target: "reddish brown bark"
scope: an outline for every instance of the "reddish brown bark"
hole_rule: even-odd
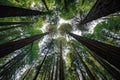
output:
[[[120,59],[120,48],[118,47],[117,47],[110,45],[100,42],[99,42],[95,40],[91,40],[91,39],[76,35],[72,33],[68,32],[67,33],[73,37],[88,48],[89,49],[94,52],[96,52],[94,53],[107,61],[111,64],[115,66],[116,68],[120,69],[120,63],[119,65]]]
[[[0,58],[5,56],[16,50],[21,48],[35,41],[36,40],[37,40],[44,36],[48,34],[48,32],[46,32],[46,33],[34,35],[35,36],[31,36],[27,38],[22,39],[15,41],[5,43],[0,45]]]
[[[34,23],[35,22],[0,22],[0,26],[15,25],[16,25],[18,26],[13,26],[5,28],[0,28],[0,31],[5,31],[11,29],[17,28],[20,27],[24,27],[26,25]]]
[[[22,8],[10,6],[0,5],[0,11],[1,9],[0,15],[1,19],[3,17],[10,17],[23,16],[30,16],[43,15],[48,14],[48,12],[42,12],[34,10],[33,10]]]
[[[60,43],[60,55],[59,66],[60,64],[59,71],[59,80],[65,80],[64,69],[64,65],[62,53],[62,40]]]
[[[74,49],[75,53],[77,54],[81,62],[85,68],[87,73],[90,78],[90,80],[96,80],[95,77],[90,70],[83,60],[81,56],[75,48]]]
[[[87,24],[85,23],[89,22],[93,20],[96,20],[97,19],[111,14],[116,12],[120,11],[120,0],[96,0],[96,3],[95,4],[92,8],[84,19],[80,24]]]
[[[35,22],[0,22],[0,26],[4,26],[13,25],[24,24],[28,24],[33,23]]]

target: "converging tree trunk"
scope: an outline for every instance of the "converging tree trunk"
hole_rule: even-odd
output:
[[[4,26],[13,25],[26,24],[33,24],[35,22],[0,22],[0,26]]]
[[[119,78],[120,72],[114,68],[103,59],[98,56],[92,52],[88,50],[93,57],[106,69],[111,75],[112,76],[117,80],[120,80],[120,76]]]
[[[57,80],[58,76],[58,71],[59,73],[58,68],[59,70],[59,65],[58,60],[59,60],[57,55],[56,64],[55,75],[55,80]]]
[[[37,72],[36,72],[34,77],[33,80],[37,80],[37,78],[42,67],[47,57],[49,50],[48,50],[45,55],[42,61],[38,67]]]
[[[0,45],[0,58],[5,56],[16,50],[21,48],[35,41],[36,40],[37,40],[44,36],[48,34],[50,32],[45,32],[47,33],[39,34],[32,36],[22,39],[15,41],[5,43]]]
[[[82,69],[77,65],[75,66],[79,68],[77,69],[79,69],[83,80],[87,80]],[[81,78],[79,79],[81,80]]]
[[[64,71],[64,65],[62,53],[62,41],[60,41],[60,55],[59,66],[60,66],[59,69],[59,80],[65,80]]]
[[[11,78],[12,74],[16,74],[15,73],[16,69],[17,69],[21,66],[18,65],[19,62],[22,66],[24,63],[22,60],[23,60],[26,55],[27,57],[27,54],[26,53],[27,53],[31,50],[29,50],[25,53],[24,52],[20,53],[21,54],[11,60],[6,64],[1,67],[0,72],[0,79],[3,80],[8,80],[6,79]],[[11,74],[9,74],[10,72]],[[10,63],[10,61],[11,61],[11,62]]]
[[[17,59],[19,59],[20,56],[22,56],[22,57],[26,55],[27,54],[20,54],[22,53],[19,54],[4,64],[5,65],[0,66],[0,71],[5,68],[9,66],[14,63]]]
[[[77,70],[77,66],[75,64],[75,73],[77,78],[75,79],[80,80],[80,78]]]
[[[45,0],[42,0],[42,1],[45,6],[47,10],[48,12],[49,10],[49,9],[47,5]]]
[[[0,36],[0,40],[2,40],[9,37],[14,35],[15,34],[19,34],[19,32],[10,32],[12,33],[7,34],[9,33],[1,35]]]
[[[43,79],[44,80],[46,80],[48,72],[46,69]]]
[[[28,70],[26,74],[23,76],[22,80],[26,80],[26,78],[29,74],[31,71],[34,65],[34,63]]]
[[[99,42],[95,40],[91,40],[91,39],[76,35],[72,33],[68,32],[67,33],[73,37],[88,48],[89,49],[94,52],[96,52],[94,53],[107,61],[111,64],[115,66],[116,68],[120,69],[120,63],[119,65],[120,59],[120,48],[118,47],[117,47],[110,45],[100,42]]]
[[[50,80],[54,80],[53,77],[54,79],[53,75],[54,77],[54,71],[55,67],[54,62],[55,64],[55,58],[54,58],[52,67],[51,78]]]
[[[90,70],[83,60],[81,55],[80,55],[76,49],[75,47],[74,49],[75,53],[77,54],[79,58],[85,69],[90,79],[91,80],[96,80],[94,76],[91,72]]]
[[[66,10],[68,9],[67,0],[64,0],[64,6]]]
[[[0,26],[13,25],[13,26],[5,28],[0,28],[0,31],[5,31],[11,29],[17,28],[20,27],[24,27],[24,26],[29,24],[33,24],[35,22],[0,22]]]
[[[84,19],[80,24],[86,24],[86,23],[91,21],[94,20],[99,19],[97,18],[103,17],[116,12],[120,11],[120,0],[96,0],[96,2],[92,8]]]
[[[23,16],[32,16],[41,15],[50,14],[47,12],[42,12],[34,10],[27,9],[23,8],[16,7],[3,5],[0,5],[0,9],[1,11],[0,15],[1,19],[3,17],[10,17]]]

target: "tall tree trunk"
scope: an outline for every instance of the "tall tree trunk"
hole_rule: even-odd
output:
[[[25,25],[27,25],[35,22],[4,22],[4,23],[2,22],[3,24],[5,23],[11,23],[10,25],[13,23],[14,25],[16,25],[16,26],[7,27],[7,28],[0,28],[0,31],[5,31],[10,29],[18,28],[18,27],[25,27]],[[18,23],[17,25],[16,23]],[[15,24],[14,23],[15,23]]]
[[[0,50],[1,54],[0,52],[0,58],[5,56],[16,50],[21,48],[35,41],[36,40],[37,40],[44,36],[48,34],[50,32],[46,32],[46,33],[34,35],[35,36],[31,36],[27,38],[21,39],[16,41],[10,42],[5,43],[0,45]]]
[[[1,19],[3,17],[10,17],[23,16],[32,16],[41,15],[50,14],[47,12],[42,12],[34,10],[27,9],[23,8],[16,7],[3,5],[0,5],[0,9],[1,11],[0,15]]]
[[[75,52],[78,56],[86,71],[90,79],[91,80],[96,80],[95,77],[90,70],[83,60],[81,55],[80,55],[76,49],[76,48],[73,47]]]
[[[68,9],[68,7],[67,2],[68,4],[67,0],[64,0],[64,6],[67,11]]]
[[[45,70],[42,74],[41,80],[45,80],[47,72],[47,70]]]
[[[50,80],[53,80],[54,75],[54,71],[55,65],[54,66],[55,60],[55,59],[54,57],[52,69],[51,78]]]
[[[26,51],[28,52],[24,53],[21,53],[12,59],[13,60],[7,61],[9,62],[5,64],[1,67],[0,68],[0,79],[4,80],[2,79],[6,78],[6,76],[11,75],[7,72],[15,71],[15,67],[17,64],[18,63],[26,56],[28,55],[26,53],[27,53],[31,50]]]
[[[28,70],[27,72],[22,79],[22,80],[26,80],[27,75],[28,76],[32,69],[34,65],[34,63]]]
[[[59,66],[60,66],[59,69],[59,80],[65,80],[64,71],[64,65],[62,53],[62,41],[60,41],[60,53]]]
[[[78,73],[76,65],[75,67],[75,71],[77,79],[78,80],[80,80],[79,74]]]
[[[119,74],[120,76],[120,72],[114,68],[103,59],[98,56],[92,52],[88,50],[91,55],[104,67],[111,75],[112,76],[117,80],[120,80]]]
[[[45,56],[42,61],[38,67],[37,72],[36,72],[34,77],[33,80],[37,80],[37,78],[42,67],[46,59],[49,52],[49,50],[48,50],[45,55]]]
[[[57,80],[58,76],[58,75],[59,70],[58,72],[59,67],[59,63],[58,62],[59,60],[57,55],[56,65],[55,76],[55,80]]]
[[[118,68],[119,70],[120,68],[120,63],[119,65],[120,61],[120,48],[119,47],[115,47],[111,45],[106,44],[101,42],[99,42],[95,40],[91,40],[91,39],[76,35],[72,33],[68,32],[67,33],[73,37],[81,43],[87,47],[87,48],[96,53],[96,55],[97,55],[103,58],[111,64]]]
[[[0,36],[0,40],[4,40],[4,39],[9,37],[13,35],[14,33],[13,34],[1,35]]]
[[[120,11],[120,0],[108,0],[110,1],[106,0],[96,0],[96,3],[95,4],[89,12],[88,14],[80,24],[86,24],[86,23],[91,21],[94,20],[99,19],[97,18],[103,17],[116,12]]]
[[[0,40],[2,40],[11,36],[15,34],[19,34],[19,32],[13,32],[9,33],[0,35]]]
[[[18,25],[23,24],[33,24],[35,22],[0,22],[0,26],[4,26],[13,25],[17,25],[20,24]]]
[[[82,78],[79,79],[81,80],[87,80],[84,74],[83,73],[82,69],[78,66],[78,68],[80,71]]]
[[[21,53],[19,54],[4,64],[5,65],[0,66],[0,72],[1,70],[2,69],[8,67],[10,64],[14,62],[18,59],[19,59],[20,56],[22,56],[26,55]]]
[[[47,10],[48,12],[49,10],[49,9],[47,5],[45,0],[42,0],[42,1],[45,6]]]
[[[21,63],[22,66],[24,64],[23,61],[20,60],[23,59],[25,56],[22,56],[20,58],[18,58],[18,60],[16,60],[3,69],[2,69],[2,72],[0,73],[0,78],[1,80],[7,80],[6,78],[11,78],[13,74],[15,74],[15,71],[20,67],[18,63]],[[22,63],[21,62],[22,62]]]
[[[46,80],[47,72],[46,70],[43,77],[43,80]]]
[[[51,76],[50,73],[51,75],[51,70],[48,71],[47,80],[50,80]],[[52,69],[52,66],[51,67]]]

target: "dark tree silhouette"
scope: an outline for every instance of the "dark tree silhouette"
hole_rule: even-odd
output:
[[[58,76],[58,75],[59,70],[58,72],[59,65],[58,60],[59,60],[57,55],[56,64],[55,75],[55,80],[57,80]]]
[[[85,18],[84,17],[83,22],[82,20],[80,24],[87,24],[85,23],[89,22],[93,20],[96,20],[97,19],[108,15],[116,12],[120,11],[120,0],[96,0],[96,2]]]
[[[48,12],[49,10],[49,9],[47,5],[45,0],[42,0],[42,1],[45,6],[47,10]]]
[[[28,24],[33,23],[35,22],[0,22],[0,26],[4,26],[13,25],[24,24]]]
[[[86,71],[90,79],[91,80],[96,80],[95,77],[91,72],[88,67],[83,60],[81,55],[79,53],[75,47],[73,47],[75,52],[79,58],[81,62],[85,68]]]
[[[0,58],[5,56],[16,50],[21,48],[33,42],[34,41],[39,39],[44,36],[48,34],[48,32],[41,34],[39,34],[32,36],[22,39],[15,41],[5,43],[0,45],[0,50],[1,54],[0,52]]]
[[[37,71],[33,79],[33,80],[37,80],[37,78],[42,67],[47,57],[47,55],[49,51],[49,49],[46,54],[45,55],[45,56],[42,61],[38,67]]]
[[[120,68],[120,63],[119,65],[120,59],[120,55],[119,51],[120,53],[120,48],[118,47],[117,47],[110,45],[100,42],[99,42],[95,40],[91,40],[91,39],[76,35],[72,33],[68,32],[67,33],[73,37],[81,43],[87,47],[87,48],[96,53],[96,55],[100,56],[101,57],[107,61],[111,64],[118,68],[119,70]]]
[[[117,80],[119,80],[120,79],[119,74],[120,76],[120,72],[113,67],[103,59],[98,56],[92,52],[88,50],[90,53],[95,59],[97,61],[106,69],[104,70],[107,70],[111,75],[112,76]]]
[[[33,24],[35,22],[0,22],[0,26],[13,25],[13,26],[5,28],[0,28],[0,31],[5,31],[11,29],[17,28],[20,27],[24,27],[24,26],[29,24]],[[16,25],[16,26],[15,27],[15,25]]]
[[[42,12],[34,10],[27,9],[23,8],[16,7],[3,5],[0,5],[0,9],[1,11],[0,16],[1,18],[6,17],[13,17],[20,16],[18,17],[23,16],[30,16],[43,15],[50,14],[47,12]]]
[[[59,66],[60,66],[59,69],[59,79],[61,80],[65,80],[64,69],[64,65],[62,53],[62,41],[60,41],[60,53]]]

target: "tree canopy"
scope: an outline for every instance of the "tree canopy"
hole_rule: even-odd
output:
[[[0,40],[0,80],[120,80],[120,49],[120,9],[119,0],[0,0]]]

